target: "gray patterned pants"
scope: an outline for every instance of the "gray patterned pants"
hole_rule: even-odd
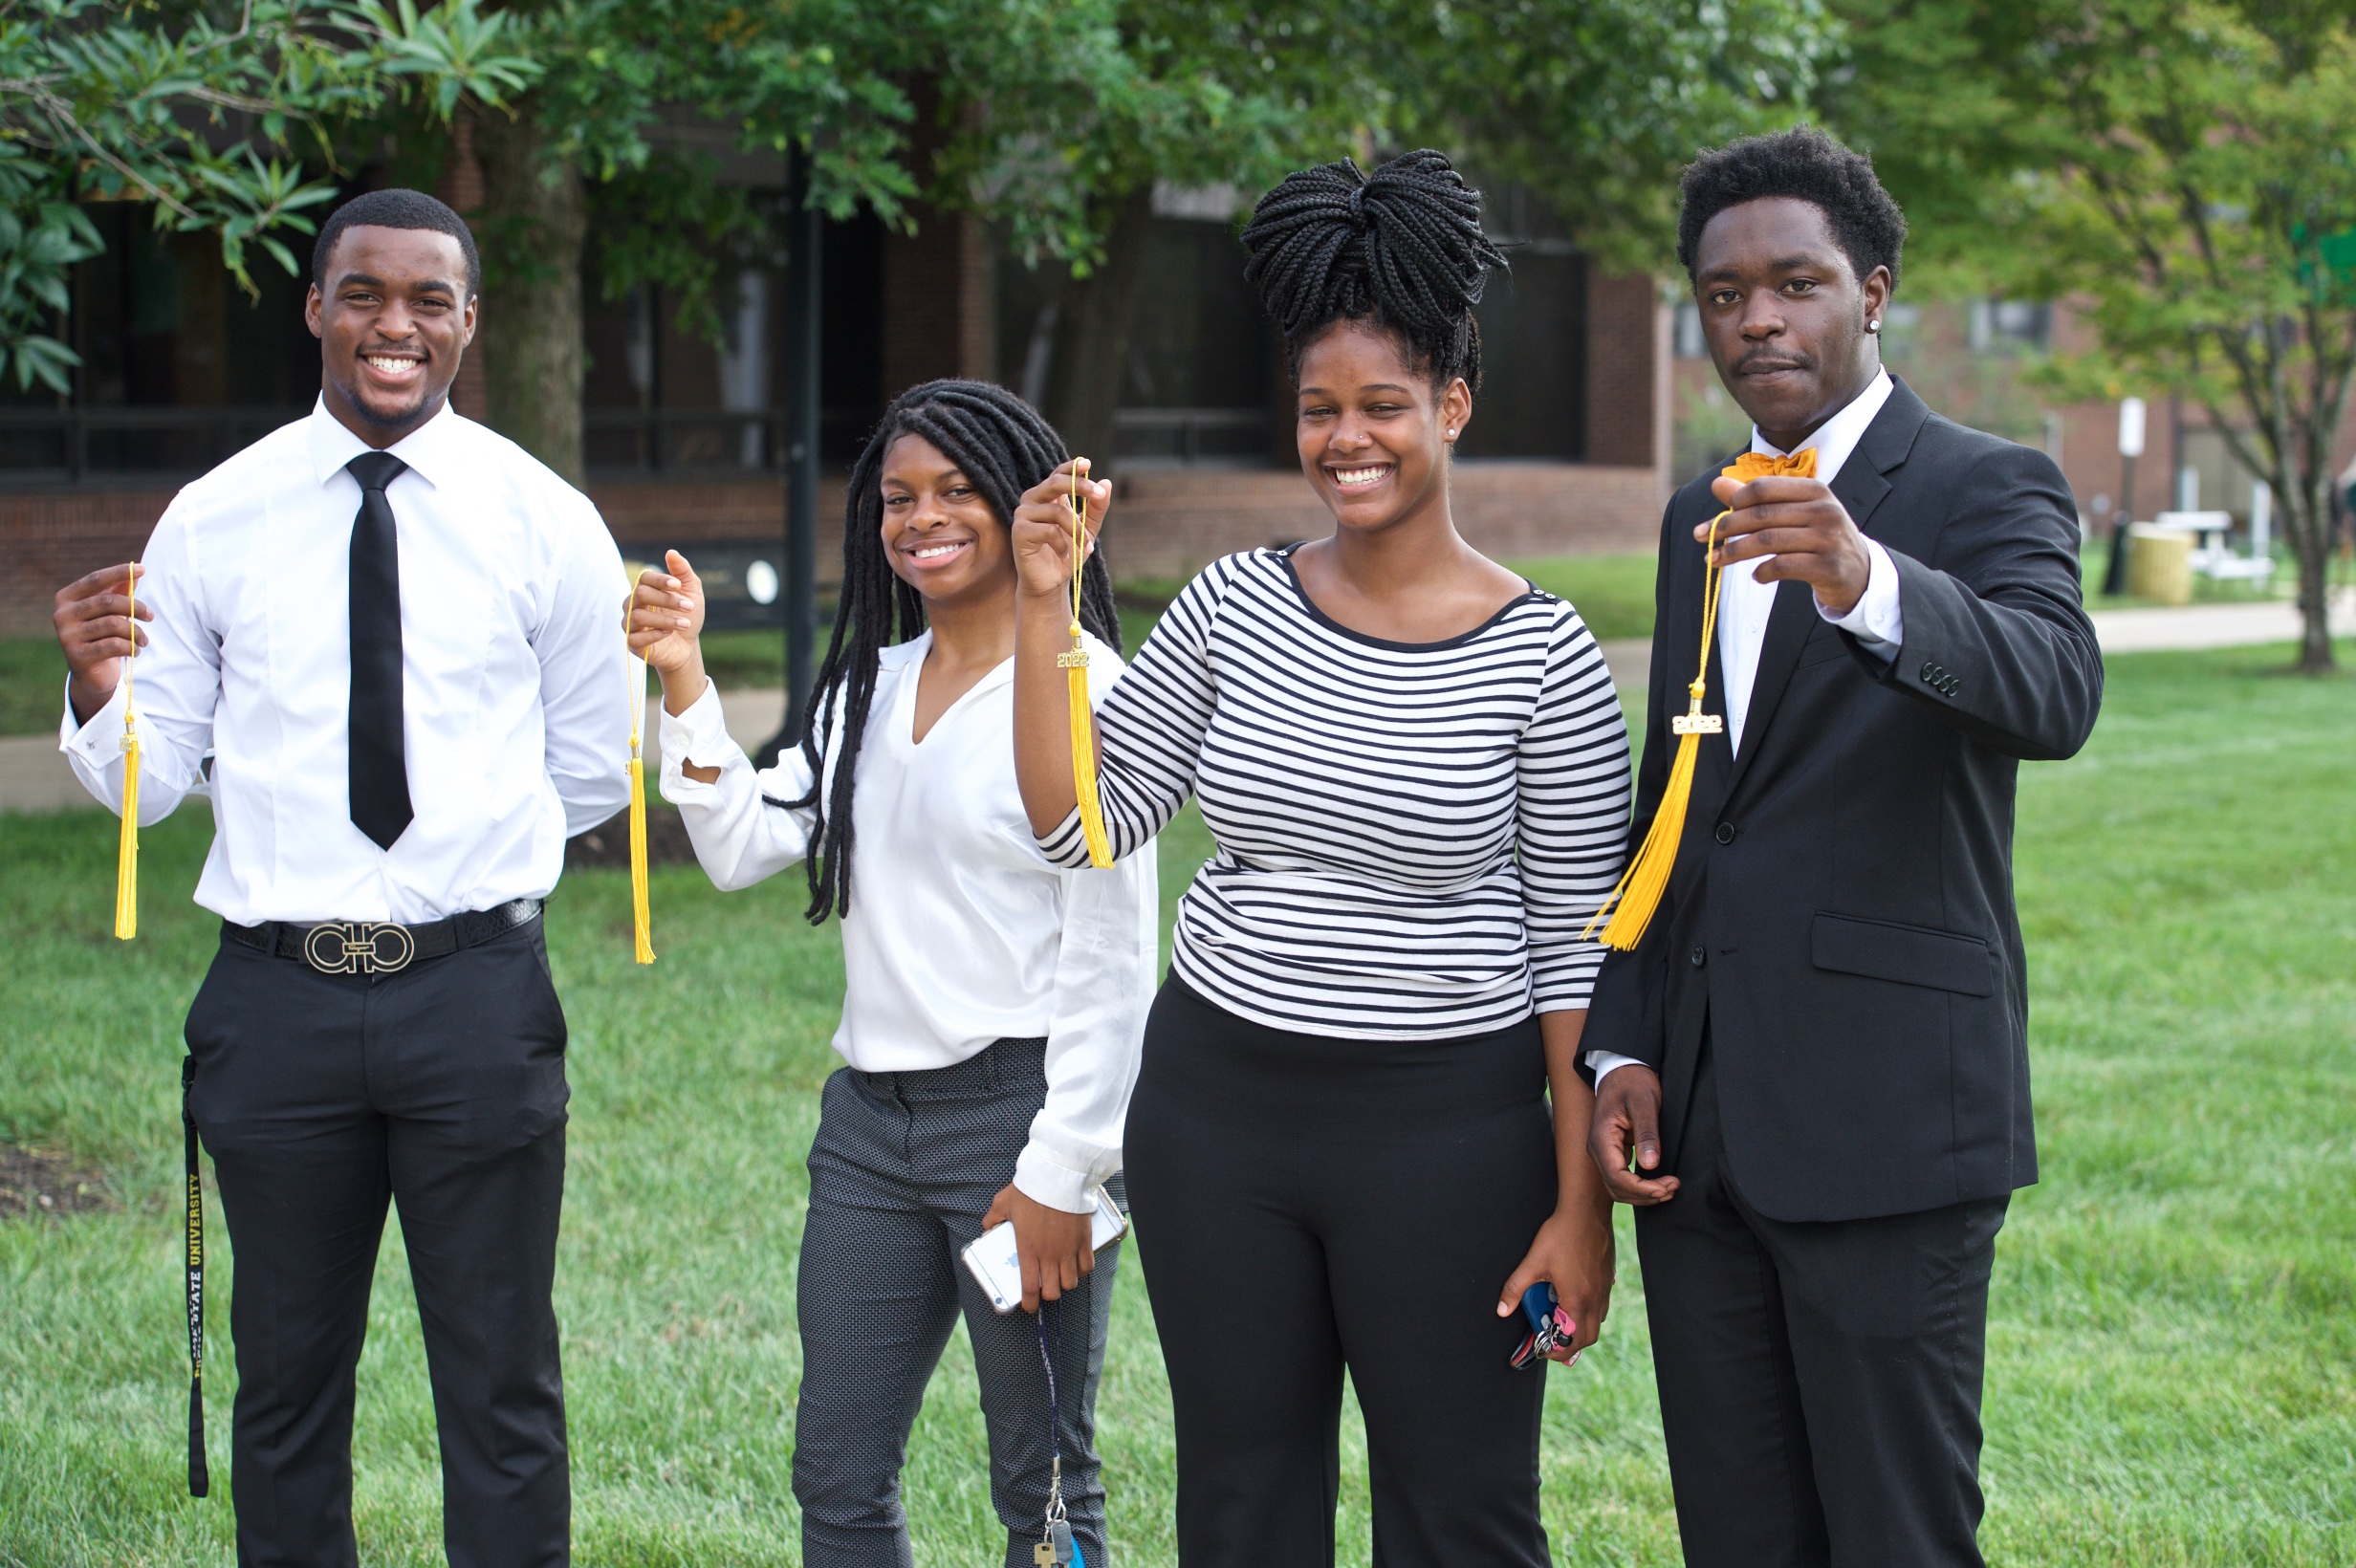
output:
[[[845,1067],[828,1078],[809,1165],[811,1187],[796,1288],[803,1360],[793,1469],[806,1568],[912,1568],[900,1480],[907,1439],[928,1381],[961,1311],[972,1344],[990,1446],[993,1506],[1008,1531],[1008,1568],[1029,1568],[1049,1495],[1048,1390],[1033,1315],[996,1314],[957,1255],[1012,1173],[1045,1094],[1044,1041],[1004,1039],[956,1067],[922,1072],[868,1074]],[[1089,1568],[1109,1568],[1094,1416],[1120,1245],[1115,1243],[1050,1318],[1063,1421],[1062,1486],[1071,1527]]]

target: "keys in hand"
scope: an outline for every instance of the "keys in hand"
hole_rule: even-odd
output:
[[[1522,1298],[1522,1311],[1531,1330],[1510,1358],[1510,1363],[1516,1370],[1524,1369],[1543,1359],[1560,1346],[1572,1341],[1577,1332],[1577,1323],[1556,1301],[1552,1286],[1541,1281],[1531,1286]]]

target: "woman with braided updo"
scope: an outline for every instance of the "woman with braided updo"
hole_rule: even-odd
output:
[[[800,861],[807,867],[810,921],[840,916],[847,987],[835,1044],[848,1063],[826,1082],[814,1146],[796,1294],[803,1360],[792,1472],[810,1568],[886,1568],[911,1560],[898,1470],[927,1383],[961,1309],[969,1329],[990,1436],[993,1503],[1008,1531],[1009,1568],[1028,1568],[1048,1510],[1052,1457],[1045,1349],[1053,1345],[1062,1434],[1061,1496],[1089,1568],[1104,1568],[1103,1499],[1092,1426],[1119,1245],[1091,1252],[1090,1212],[1122,1165],[1121,1137],[1156,958],[1158,900],[1150,852],[1108,870],[1061,869],[1041,860],[1025,818],[1009,747],[1016,582],[1008,527],[1018,498],[1066,456],[1057,433],[1011,391],[985,383],[942,380],[905,391],[887,410],[849,477],[840,608],[799,746],[757,773],[727,731],[699,651],[704,588],[678,552],[637,588],[630,639],[663,681],[662,793],[680,809],[699,860],[719,887],[740,889]],[[1027,1314],[999,1314],[958,1260],[960,1249],[1004,1219],[1014,1224]],[[1092,695],[1100,702],[1122,671],[1110,581],[1099,560],[1082,579]]]
[[[1613,1275],[1608,1202],[1584,1148],[1593,1098],[1573,1065],[1601,947],[1581,933],[1616,882],[1629,804],[1626,735],[1605,664],[1575,611],[1472,550],[1451,520],[1450,456],[1472,415],[1481,347],[1472,310],[1498,254],[1480,229],[1478,197],[1437,152],[1416,152],[1363,176],[1348,162],[1298,172],[1264,198],[1243,234],[1253,280],[1290,350],[1301,469],[1336,519],[1330,536],[1215,561],[1178,597],[1096,719],[1103,822],[1115,856],[1135,856],[1191,794],[1217,846],[1181,903],[1171,973],[1154,1004],[1124,1144],[1130,1191],[1174,1400],[1184,1568],[1328,1564],[1333,1555],[1338,1419],[1345,1367],[1367,1423],[1376,1560],[1390,1568],[1547,1563],[1537,1496],[1542,1380],[1518,1308],[1527,1290],[1548,1284],[1571,1330],[1552,1355],[1566,1361],[1597,1337]],[[1058,864],[1085,863],[1060,670],[1070,557],[1069,466],[1027,495],[1017,516],[1016,766],[1032,827]],[[1102,523],[1110,487],[1083,480],[1090,529]]]

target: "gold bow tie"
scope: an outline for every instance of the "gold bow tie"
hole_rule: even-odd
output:
[[[1749,450],[1739,455],[1735,462],[1722,470],[1722,476],[1734,478],[1744,483],[1762,477],[1777,476],[1816,477],[1817,448],[1809,447],[1791,454],[1780,456]]]

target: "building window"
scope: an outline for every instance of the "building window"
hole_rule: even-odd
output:
[[[2043,349],[2049,341],[2050,311],[2045,303],[1996,298],[1974,300],[1970,314],[1969,337],[1972,349],[1977,353],[1987,353]]]
[[[1469,458],[1584,459],[1586,443],[1586,259],[1564,241],[1504,242],[1511,271],[1492,275],[1477,312],[1484,376],[1472,417],[1458,445],[1459,455]]]
[[[0,381],[0,475],[14,481],[58,482],[118,473],[175,477],[203,472],[267,432],[304,415],[319,391],[319,351],[302,320],[307,277],[291,276],[259,250],[252,252],[250,272],[261,298],[251,301],[221,264],[218,242],[207,235],[158,232],[147,207],[107,202],[84,207],[104,241],[104,251],[75,266],[63,335],[83,361],[70,373],[73,391],[62,396],[40,384],[19,389],[12,375]]]
[[[1684,359],[1702,359],[1708,357],[1697,302],[1687,300],[1677,305],[1674,316],[1673,352],[1676,358]]]

